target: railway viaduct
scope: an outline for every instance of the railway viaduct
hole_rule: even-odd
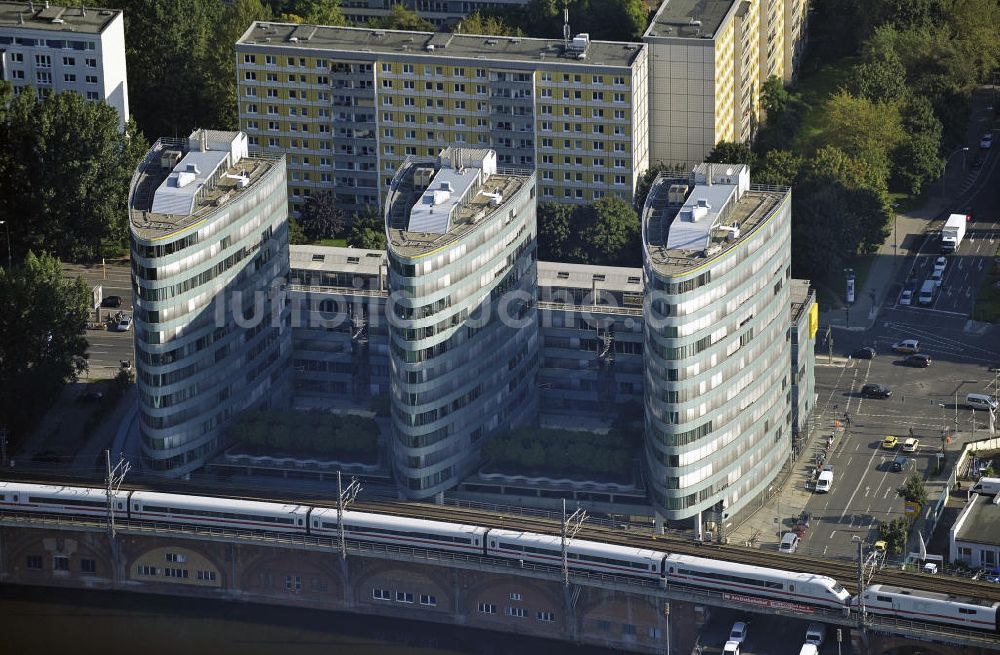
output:
[[[571,573],[567,581],[560,570],[518,562],[349,542],[345,557],[336,539],[301,536],[282,538],[208,529],[151,526],[123,521],[112,541],[104,523],[0,516],[0,582],[6,584],[111,590],[291,606],[423,621],[520,634],[642,653],[690,653],[708,608],[716,605],[803,618],[801,607],[741,604],[741,599],[668,588],[652,583],[643,585],[602,576]],[[944,655],[991,652],[1000,646],[994,638],[961,638],[931,631],[901,637],[886,626],[874,626],[862,633],[851,618],[832,614],[815,616],[816,620],[843,625],[857,652],[875,655],[903,652]]]

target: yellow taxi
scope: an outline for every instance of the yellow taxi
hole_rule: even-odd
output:
[[[885,436],[881,444],[882,448],[889,449],[895,449],[898,445],[899,441],[897,437],[889,435],[890,436]]]

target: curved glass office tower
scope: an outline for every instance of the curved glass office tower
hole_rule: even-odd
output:
[[[724,531],[753,500],[766,491],[789,456],[791,439],[789,311],[790,253],[790,191],[786,188],[750,186],[748,166],[701,164],[689,178],[660,178],[654,183],[643,210],[643,260],[646,279],[644,352],[645,376],[646,457],[651,499],[660,517],[672,521],[694,519],[698,529],[711,520]]]
[[[159,139],[136,170],[130,189],[130,218],[137,381],[143,459],[150,469],[174,476],[183,475],[201,466],[223,446],[225,428],[235,415],[248,407],[284,404],[290,391],[290,334],[288,312],[282,297],[289,266],[285,160],[249,153],[245,133],[198,130],[188,139]]]
[[[390,372],[394,470],[403,493],[412,498],[428,498],[456,485],[478,465],[481,444],[495,433],[536,421],[537,409],[538,332],[535,301],[536,269],[535,173],[497,169],[495,151],[448,148],[438,158],[408,159],[393,179],[385,206],[389,267]]]

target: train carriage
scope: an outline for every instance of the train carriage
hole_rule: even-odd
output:
[[[483,554],[486,529],[481,527],[435,521],[353,511],[344,511],[344,533],[350,539],[422,548],[479,554]],[[311,512],[309,529],[311,534],[334,536],[338,535],[337,510],[332,508],[316,508]]]
[[[131,518],[163,522],[193,524],[208,526],[290,533],[305,533],[309,507],[302,505],[184,495],[155,492],[136,491],[132,493],[129,504]]]
[[[576,539],[571,539],[567,547],[567,558],[569,567],[575,570],[584,570],[616,575],[623,575],[653,579],[660,578],[664,552]],[[490,529],[487,540],[487,554],[501,557],[557,566],[562,566],[561,537],[514,531]]]
[[[667,555],[664,562],[664,574],[668,583],[712,589],[724,592],[773,599],[789,603],[843,609],[848,605],[850,594],[832,578],[815,574],[790,572],[762,567],[676,554]]]
[[[27,512],[68,515],[98,516],[103,517],[107,515],[107,495],[105,490],[100,488],[75,487],[55,485],[43,485],[13,482],[0,482],[0,505],[7,511]],[[114,509],[123,513],[127,511],[128,491],[118,491],[113,494]]]
[[[969,597],[960,597],[942,593],[912,590],[893,586],[876,584],[866,588],[863,594],[866,613],[889,616],[921,622],[931,622],[993,632],[1000,632],[1000,622],[998,622],[998,610],[1000,602],[990,602]],[[855,598],[855,607],[859,604]]]

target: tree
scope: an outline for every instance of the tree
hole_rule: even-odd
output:
[[[303,22],[310,24],[333,26],[342,26],[346,24],[340,4],[337,0],[295,0],[293,13],[302,17]]]
[[[520,27],[506,23],[500,16],[487,15],[476,11],[454,25],[452,31],[457,33],[496,36],[509,36],[522,37],[526,34]]]
[[[671,175],[680,175],[687,176],[687,169],[682,164],[668,164],[659,162],[652,165],[645,171],[637,184],[633,199],[633,206],[637,212],[641,212],[645,204],[647,196],[655,179],[662,174]]]
[[[358,248],[373,250],[385,250],[387,246],[383,219],[377,210],[369,208],[355,216],[347,237],[348,245]]]
[[[591,205],[582,207],[575,213],[574,222],[581,226],[578,229],[586,263],[600,265],[641,266],[640,238],[641,234],[639,218],[634,209],[623,199],[615,197],[606,197],[598,200]]]
[[[876,103],[893,103],[903,100],[909,93],[906,76],[906,71],[901,60],[895,52],[881,54],[877,59],[869,59],[854,67],[848,83],[848,88],[854,96],[861,97]]]
[[[215,114],[207,117],[209,122],[199,125],[216,129],[235,130],[239,128],[237,100],[236,75],[234,45],[253,22],[271,19],[271,11],[258,0],[235,0],[224,8],[222,18],[210,37],[205,56],[205,66],[202,93],[209,111]],[[339,6],[334,6],[339,12]]]
[[[112,0],[108,4],[124,10],[126,50],[130,108],[144,134],[152,142],[161,136],[184,137],[198,126],[227,127],[213,123],[215,118],[226,114],[226,110],[216,106],[215,102],[233,103],[235,96],[218,98],[219,90],[229,84],[235,84],[235,75],[231,66],[219,71],[213,69],[220,57],[227,55],[234,60],[232,41],[227,44],[213,39],[226,11],[224,3],[207,0],[173,0],[167,3],[156,0]],[[211,50],[213,42],[217,47],[225,46],[225,55],[213,56]],[[219,80],[211,84],[206,83],[210,78]]]
[[[919,475],[913,474],[906,479],[903,485],[897,488],[897,494],[902,497],[905,501],[916,503],[922,506],[926,505],[928,497],[924,482]]]
[[[765,82],[761,90],[762,99],[761,97],[762,104],[769,119],[775,118],[784,111],[790,98],[788,91],[785,88],[783,80],[776,75],[772,75]]]
[[[29,250],[48,251],[72,260],[95,259],[105,254],[108,247],[116,251],[128,244],[127,197],[132,174],[148,147],[132,122],[128,123],[124,132],[120,131],[118,113],[108,104],[89,102],[73,92],[56,94],[39,101],[31,90],[12,98],[0,91],[0,97],[7,100],[0,111],[7,117],[0,125],[0,212],[12,222],[10,233],[12,250],[18,257]]]
[[[944,170],[944,162],[940,154],[943,136],[943,126],[936,116],[929,100],[921,96],[911,97],[902,113],[905,138],[893,153],[893,183],[895,187],[913,195],[919,194],[924,187],[938,178]]]
[[[538,256],[540,260],[555,261],[572,261],[579,255],[576,251],[578,241],[573,219],[574,209],[572,205],[552,203],[543,203],[538,205],[537,212],[538,236]]]
[[[90,292],[82,278],[68,279],[63,274],[60,263],[56,258],[46,254],[38,256],[28,252],[22,265],[0,271],[0,425],[8,427],[14,439],[19,439],[58,394],[62,383],[75,380],[87,367],[87,342],[83,335],[89,310]]]
[[[754,183],[784,186],[792,186],[797,178],[800,170],[803,166],[803,158],[788,150],[775,149],[767,151],[763,158],[758,159],[759,165],[751,171],[751,176]]]
[[[336,207],[334,193],[326,191],[317,193],[308,197],[301,211],[297,221],[307,239],[311,241],[317,241],[337,236],[344,229],[344,221],[342,212]]]
[[[880,523],[878,526],[879,537],[887,542],[887,550],[894,555],[899,555],[903,553],[907,544],[909,528],[909,521],[905,517],[896,519],[887,523]]]
[[[835,146],[851,157],[863,163],[872,171],[872,181],[880,180],[879,187],[885,188],[890,174],[890,153],[905,138],[899,112],[895,105],[884,103],[876,103],[861,97],[856,97],[845,91],[841,91],[830,98],[826,104],[826,127],[823,137],[824,144]]]
[[[755,157],[749,146],[744,143],[720,141],[708,155],[705,161],[708,163],[743,164],[753,166]]]
[[[302,228],[298,222],[294,217],[290,216],[288,218],[289,242],[290,245],[304,245],[308,244],[310,240],[306,236]]]
[[[372,28],[385,29],[432,32],[435,31],[435,26],[428,21],[422,18],[414,11],[401,4],[394,4],[388,16],[369,19],[368,25]]]
[[[588,33],[594,40],[631,41],[640,38],[646,26],[648,14],[645,4],[640,0],[574,0],[567,5],[574,33]],[[525,20],[521,26],[529,36],[545,38],[561,38],[563,22],[563,2],[556,0],[529,0],[524,12]]]

